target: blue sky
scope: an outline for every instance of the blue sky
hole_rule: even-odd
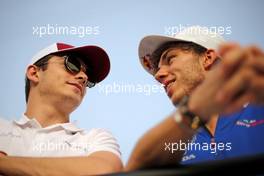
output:
[[[51,0],[39,1],[27,0],[23,1],[15,0],[1,0],[0,5],[0,19],[1,23],[0,34],[0,44],[1,48],[0,57],[1,62],[0,77],[1,81],[0,92],[0,116],[6,119],[18,119],[25,110],[24,85],[24,76],[26,67],[33,55],[41,49],[55,42],[63,42],[78,46],[91,44],[103,47],[110,56],[111,70],[107,78],[93,89],[89,89],[81,106],[72,114],[71,119],[78,121],[79,126],[88,129],[96,127],[105,128],[111,131],[118,140],[123,154],[123,161],[126,162],[138,138],[151,127],[163,119],[175,109],[172,105],[164,92],[160,89],[150,92],[149,88],[160,85],[141,67],[138,57],[138,43],[146,35],[154,34],[169,35],[181,26],[199,25],[203,26],[230,29],[231,33],[225,32],[223,36],[230,41],[236,41],[244,45],[255,44],[264,48],[264,34],[263,13],[264,1],[258,0],[231,1],[227,0],[220,1],[212,0],[159,0],[153,1],[149,0],[141,1],[103,0],[91,1],[93,0],[57,1]],[[50,34],[40,34],[40,28],[46,27],[46,31],[48,26],[53,29],[63,26],[80,30],[66,34],[62,34],[50,31]],[[124,86],[131,85],[145,90],[145,92],[137,91],[118,92],[117,88],[113,89],[115,85]],[[82,33],[82,28],[87,28],[86,34]]]

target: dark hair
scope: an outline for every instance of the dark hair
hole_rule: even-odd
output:
[[[154,51],[151,57],[153,62],[153,65],[156,69],[158,66],[158,64],[161,56],[164,51],[172,47],[181,49],[182,50],[186,51],[190,51],[194,53],[195,54],[199,55],[204,54],[207,50],[206,48],[200,45],[196,44],[192,42],[176,41],[178,42],[172,41],[174,42],[168,42],[161,45],[158,49]]]
[[[38,67],[43,70],[46,70],[47,68],[47,64],[46,64],[49,60],[49,59],[53,57],[55,55],[48,55],[44,57],[39,60],[32,65],[34,65]],[[27,76],[26,74],[25,79],[25,94],[26,102],[27,104],[30,90],[30,81]]]

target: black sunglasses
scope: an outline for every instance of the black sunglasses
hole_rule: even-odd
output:
[[[80,57],[73,55],[66,55],[61,57],[65,58],[64,59],[64,64],[66,69],[70,72],[74,74],[77,74],[78,73],[83,69],[88,77],[89,77],[90,74],[91,76],[91,70],[89,70],[89,68],[82,62],[81,61]],[[95,86],[95,83],[88,81],[86,83],[86,87],[87,87],[91,88]]]
[[[71,73],[76,74],[83,70],[88,77],[88,79],[90,74],[91,76],[91,70],[82,62],[81,58],[75,55],[58,55],[59,57],[63,57],[64,59],[64,65],[67,71],[69,71]],[[96,83],[92,82],[88,80],[87,79],[85,86],[90,88],[94,87]],[[44,65],[49,63],[45,63],[41,65]]]

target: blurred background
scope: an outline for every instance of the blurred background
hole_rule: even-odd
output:
[[[229,41],[235,41],[244,45],[255,44],[264,49],[264,38],[263,34],[264,28],[263,20],[264,12],[264,1],[258,0],[224,0],[220,1],[212,0],[158,0],[154,1],[148,0],[141,1],[109,0],[77,0],[73,1],[51,0],[40,1],[28,0],[23,1],[15,0],[0,0],[0,20],[1,24],[0,31],[0,62],[1,66],[0,73],[1,84],[0,89],[0,117],[11,120],[20,118],[25,110],[24,80],[26,67],[33,55],[43,48],[55,42],[65,42],[76,46],[87,45],[98,45],[105,49],[110,56],[111,70],[107,78],[95,87],[87,90],[87,94],[80,107],[71,115],[71,121],[77,120],[79,126],[88,130],[92,128],[104,128],[110,130],[117,139],[121,148],[123,162],[126,163],[133,148],[139,138],[150,128],[166,117],[175,109],[159,84],[141,66],[138,57],[138,44],[143,37],[150,34],[173,35],[186,27],[194,25],[207,26],[211,30],[221,33]]]

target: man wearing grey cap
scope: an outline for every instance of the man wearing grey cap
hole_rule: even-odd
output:
[[[107,53],[101,48],[97,46],[88,46],[76,47],[63,43],[55,43],[38,52],[32,59],[26,70],[26,84],[25,89],[27,106],[25,112],[20,119],[12,122],[0,119],[0,174],[9,175],[95,175],[116,172],[122,170],[122,165],[119,147],[116,140],[111,133],[103,129],[92,129],[88,131],[80,128],[74,123],[70,121],[70,115],[81,103],[86,93],[86,87],[90,88],[101,81],[108,75],[110,68],[110,62]]]
[[[177,108],[176,112],[148,131],[138,142],[130,158],[126,167],[127,171],[153,166],[177,164],[189,164],[212,160],[218,160],[235,157],[264,153],[264,139],[258,135],[264,132],[264,94],[263,90],[264,86],[264,53],[258,48],[253,46],[244,48],[235,43],[224,43],[224,39],[216,33],[210,33],[206,27],[192,26],[180,32],[173,37],[161,36],[147,36],[142,39],[139,46],[139,55],[140,61],[146,71],[155,77],[156,80],[163,84],[168,96]]]

